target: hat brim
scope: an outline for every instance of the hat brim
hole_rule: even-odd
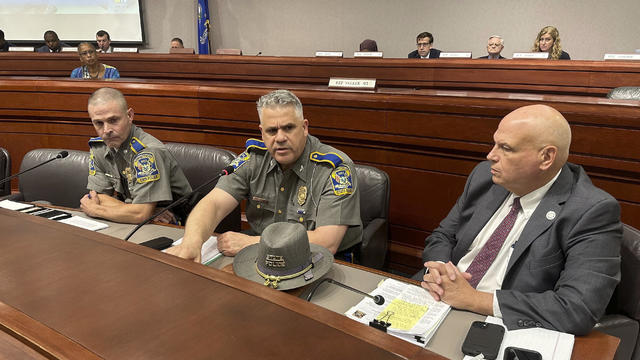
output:
[[[319,279],[327,273],[333,263],[333,256],[329,250],[317,244],[309,244],[312,258],[318,252],[323,254],[322,259],[314,264],[314,266],[311,270],[313,273],[313,278],[309,280],[305,280],[303,275],[290,279],[279,281],[277,290],[288,290],[298,288],[314,282]],[[264,283],[265,279],[257,273],[255,265],[258,252],[258,248],[259,244],[253,244],[241,250],[235,257],[233,263],[233,270],[236,275],[258,283]]]

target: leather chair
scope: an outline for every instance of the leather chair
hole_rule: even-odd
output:
[[[363,240],[360,246],[356,259],[360,264],[372,268],[381,269],[384,264],[387,251],[388,239],[388,222],[390,187],[390,181],[388,175],[383,171],[371,166],[355,164],[355,168],[360,195],[360,207],[361,217],[363,224]]]
[[[613,99],[634,100],[640,100],[640,87],[619,87],[613,89],[607,94],[607,98]]]
[[[55,205],[76,208],[80,206],[80,200],[87,192],[87,180],[89,161],[89,151],[66,150],[70,153],[66,158],[56,160],[24,174],[19,177],[19,192],[11,195],[9,199],[20,201],[45,201]],[[56,156],[63,149],[34,149],[25,154],[21,162],[20,171],[37,165]]]
[[[621,341],[615,356],[616,360],[625,360],[629,359],[640,360],[640,337],[639,333],[640,321],[640,231],[623,223],[623,234],[621,250],[621,280],[614,293],[607,309],[607,314],[596,324],[595,329],[620,338]]]
[[[0,181],[10,176],[11,168],[11,161],[10,156],[7,150],[3,148],[0,148]],[[5,196],[10,194],[11,190],[11,181],[4,182],[6,183],[0,185],[0,196]]]
[[[230,151],[206,145],[167,142],[165,145],[169,151],[173,154],[188,180],[193,189],[205,183],[214,177],[236,157],[236,154]],[[233,231],[240,231],[241,227],[241,210],[239,205],[235,210],[226,217],[216,228],[216,232]],[[200,195],[198,198],[193,200],[193,205],[198,200],[210,192],[216,186],[217,180],[203,189],[199,191]]]

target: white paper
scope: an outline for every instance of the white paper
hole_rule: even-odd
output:
[[[201,264],[205,264],[212,260],[220,253],[217,247],[217,236],[212,236],[203,244],[201,254]],[[178,245],[182,243],[183,237],[173,242],[172,246]],[[167,252],[166,248],[163,252]]]
[[[106,224],[90,219],[75,215],[67,219],[59,220],[59,222],[78,227],[93,231],[101,230],[110,227]]]
[[[2,200],[4,201],[0,201],[0,207],[10,210],[15,210],[17,211],[29,208],[34,207],[34,205],[21,203],[9,200]]]

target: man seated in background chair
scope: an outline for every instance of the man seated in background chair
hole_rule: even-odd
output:
[[[416,42],[417,50],[413,51],[408,54],[408,58],[431,59],[435,58],[439,58],[441,51],[431,47],[433,46],[434,38],[432,34],[428,32],[423,32],[417,35]]]
[[[176,48],[184,48],[184,45],[182,39],[178,37],[173,37],[175,38],[171,39],[170,46],[171,49]]]
[[[53,53],[61,52],[62,47],[68,47],[68,45],[60,41],[56,32],[52,30],[47,30],[44,34],[44,38],[45,44],[42,46],[36,49],[36,52],[44,53],[55,52]]]
[[[620,277],[620,247],[622,230],[619,204],[613,197],[593,185],[582,167],[567,162],[571,137],[570,126],[559,112],[545,105],[533,105],[516,109],[501,121],[494,135],[494,147],[487,156],[488,161],[480,163],[469,176],[463,192],[447,216],[427,239],[423,255],[426,271],[419,273],[423,285],[436,300],[441,300],[455,308],[501,317],[508,329],[542,327],[580,335],[588,333],[603,314]]]
[[[252,230],[251,235],[234,232],[223,233],[218,238],[218,248],[225,256],[233,256],[246,246],[259,242],[260,235],[267,226],[276,222],[297,222],[303,224],[308,231],[309,241],[327,248],[333,253],[350,248],[361,242],[362,232],[359,204],[359,196],[353,162],[343,152],[322,143],[316,138],[308,134],[309,121],[304,118],[301,102],[294,94],[286,90],[276,90],[261,97],[257,103],[262,140],[249,139],[245,150],[233,163],[234,173],[221,178],[216,187],[196,205],[188,219],[183,243],[168,250],[172,254],[199,262],[202,244],[208,239],[219,222],[244,199],[248,200],[246,207],[246,215]]]
[[[81,199],[81,209],[86,215],[124,223],[138,223],[149,217],[156,211],[156,207],[163,206],[191,191],[191,187],[175,159],[161,142],[133,124],[134,110],[129,108],[122,92],[111,88],[100,88],[92,94],[88,102],[88,112],[98,136],[89,140],[90,154],[88,185],[90,192]],[[174,214],[168,211],[158,216],[158,220],[167,223],[175,223],[186,218],[188,209],[177,207]]]
[[[104,30],[100,30],[96,33],[96,37],[97,51],[99,53],[112,53],[113,49],[110,44],[111,44],[111,41],[109,33]]]
[[[487,48],[488,55],[477,58],[480,59],[506,59],[500,54],[504,47],[504,41],[502,37],[497,35],[493,35],[488,39]]]

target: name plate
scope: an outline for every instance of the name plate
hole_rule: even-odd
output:
[[[548,53],[544,52],[519,52],[517,53],[513,53],[512,59],[548,59],[549,55]]]
[[[640,54],[605,54],[604,56],[604,60],[640,60]]]
[[[328,86],[330,88],[352,89],[367,90],[374,90],[376,86],[376,79],[365,79],[343,78],[337,78],[331,77]]]
[[[28,47],[16,46],[12,46],[8,48],[10,52],[34,52],[34,47]]]
[[[132,47],[114,47],[113,50],[114,53],[136,53],[138,52],[138,48]]]
[[[343,56],[343,52],[341,51],[316,51],[315,56],[318,57],[337,57],[342,58]]]
[[[383,56],[383,52],[365,52],[357,51],[359,52],[354,52],[353,58],[382,58]]]
[[[64,47],[60,50],[63,52],[77,52],[77,47]]]
[[[442,58],[471,58],[472,56],[472,52],[441,52],[439,57]]]

